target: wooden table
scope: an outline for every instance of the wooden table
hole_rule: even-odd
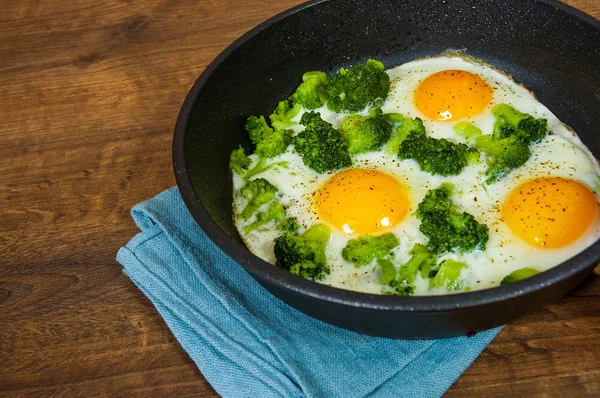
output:
[[[189,88],[208,63],[236,38],[261,21],[296,4],[299,0],[200,0],[196,1],[150,0],[72,0],[66,1],[0,0],[0,261],[0,396],[181,395],[216,396],[215,392],[183,351],[149,301],[122,273],[114,255],[137,231],[128,213],[131,206],[175,184],[171,162],[172,132],[179,108]],[[585,396],[600,395],[600,277],[594,276],[563,300],[509,325],[450,390],[449,396],[494,395]],[[571,4],[600,19],[599,0],[569,0]]]

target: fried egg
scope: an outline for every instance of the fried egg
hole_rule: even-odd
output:
[[[400,113],[406,117],[420,117],[429,136],[465,143],[464,138],[456,136],[453,126],[462,121],[471,122],[486,134],[491,134],[495,119],[490,110],[497,104],[506,103],[537,118],[547,118],[550,133],[540,142],[529,147],[533,154],[525,164],[493,184],[485,184],[486,162],[467,165],[459,175],[447,177],[425,173],[414,160],[401,160],[383,150],[356,155],[350,168],[321,174],[309,169],[291,147],[270,162],[287,162],[287,167],[274,167],[259,175],[278,187],[277,200],[285,206],[288,216],[295,218],[304,229],[321,222],[329,225],[333,231],[325,253],[332,272],[319,282],[335,287],[369,293],[382,293],[379,267],[375,264],[358,268],[342,258],[341,252],[350,239],[369,234],[394,233],[401,242],[393,251],[395,262],[402,264],[410,259],[409,251],[415,243],[426,244],[428,240],[419,230],[420,221],[415,217],[415,211],[427,192],[446,182],[454,184],[453,203],[489,227],[489,238],[485,249],[468,253],[448,253],[439,257],[438,261],[450,258],[468,264],[460,275],[466,291],[498,286],[501,280],[512,271],[525,267],[546,270],[572,257],[594,243],[600,236],[600,223],[598,215],[598,191],[600,168],[595,158],[574,133],[537,100],[533,93],[504,73],[478,60],[455,54],[444,54],[439,56],[413,61],[388,70],[392,87],[382,107],[383,113]],[[238,230],[252,253],[275,265],[274,240],[281,233],[273,227],[245,234],[242,225],[236,223]],[[417,275],[415,295],[448,294],[446,289],[430,288],[428,282]],[[244,182],[240,176],[233,174],[234,213],[245,206],[246,200],[238,193]],[[315,110],[338,130],[345,115],[332,112],[324,107]],[[297,135],[304,127],[297,125],[292,127]],[[300,120],[303,110],[293,120]]]

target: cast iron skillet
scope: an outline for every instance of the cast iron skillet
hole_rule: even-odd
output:
[[[178,186],[190,213],[211,239],[228,255],[238,262],[259,282],[273,294],[290,305],[318,319],[363,333],[397,338],[424,339],[470,334],[504,324],[527,312],[557,300],[586,278],[600,258],[600,242],[555,268],[519,283],[480,291],[435,297],[397,297],[373,295],[340,290],[301,279],[261,260],[246,249],[231,222],[231,179],[228,169],[229,153],[240,145],[248,149],[250,144],[244,129],[244,118],[251,114],[270,114],[279,99],[287,98],[299,83],[301,74],[309,70],[323,70],[329,74],[341,67],[363,62],[369,57],[379,59],[389,68],[417,58],[440,53],[448,49],[462,50],[502,69],[533,90],[542,102],[563,121],[572,126],[597,158],[600,152],[600,22],[568,6],[550,1],[496,0],[383,0],[332,0],[310,2],[289,10],[259,25],[227,48],[201,75],[187,96],[176,124],[173,147],[174,167]]]

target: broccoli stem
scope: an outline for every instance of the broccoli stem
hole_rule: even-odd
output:
[[[288,162],[275,162],[267,165],[266,162],[267,162],[265,158],[260,158],[255,166],[252,168],[244,175],[244,179],[247,180],[256,175],[265,172],[270,169],[277,167],[288,168]]]
[[[430,280],[430,288],[441,288],[445,286],[448,290],[459,290],[462,286],[462,281],[459,279],[462,271],[467,266],[465,263],[457,261],[451,259],[447,259],[441,263],[439,270],[433,279]]]
[[[517,282],[525,279],[531,277],[540,273],[540,271],[529,267],[525,267],[512,272],[502,279],[500,285],[504,285]]]
[[[377,262],[379,265],[381,270],[381,274],[380,283],[383,285],[388,284],[396,278],[396,269],[394,265],[389,260],[385,259],[378,259]]]

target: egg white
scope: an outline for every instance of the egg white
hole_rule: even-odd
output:
[[[383,151],[361,154],[353,157],[353,168],[373,169],[389,174],[409,188],[410,209],[405,219],[389,231],[399,238],[400,244],[394,251],[395,262],[401,265],[411,257],[408,253],[415,243],[427,244],[427,239],[419,230],[420,223],[413,214],[428,190],[436,188],[445,181],[455,185],[453,200],[458,207],[489,227],[489,239],[485,250],[462,254],[450,253],[441,256],[440,260],[450,258],[467,263],[469,267],[460,274],[466,289],[475,290],[497,286],[508,273],[523,267],[532,267],[542,271],[557,265],[585,249],[600,237],[600,220],[596,222],[581,239],[566,247],[555,249],[538,249],[527,244],[513,234],[508,226],[502,222],[502,204],[511,191],[524,182],[537,177],[552,176],[574,179],[585,185],[597,195],[600,169],[596,160],[575,134],[538,101],[532,93],[503,73],[481,62],[462,56],[443,55],[407,63],[387,71],[391,80],[391,91],[382,106],[384,113],[398,112],[407,117],[421,117],[429,135],[436,138],[445,138],[455,142],[466,142],[462,137],[456,137],[453,128],[457,122],[439,122],[428,119],[413,104],[413,93],[420,83],[431,74],[444,70],[457,69],[472,72],[484,79],[493,90],[491,102],[485,110],[477,115],[459,120],[472,122],[486,134],[491,134],[495,119],[490,110],[499,103],[506,103],[521,111],[547,120],[551,134],[531,147],[532,156],[525,165],[492,185],[484,185],[485,162],[465,167],[460,175],[448,177],[434,175],[424,172],[414,160],[399,160]],[[268,161],[287,162],[288,167],[276,167],[256,176],[265,178],[278,188],[277,200],[285,206],[288,216],[293,217],[306,229],[317,223],[327,223],[319,218],[311,197],[337,171],[321,174],[308,168],[290,146],[286,152]],[[368,293],[381,293],[380,269],[374,264],[358,268],[342,258],[341,253],[350,238],[332,226],[332,235],[325,251],[332,272],[321,283],[340,288]],[[274,241],[280,233],[273,225],[245,235],[242,224],[234,217],[238,231],[252,252],[266,261],[275,264]],[[246,200],[238,193],[244,181],[235,173],[233,177],[234,215],[245,206]],[[345,115],[332,112],[324,106],[316,111],[338,130]],[[427,281],[417,277],[415,295],[448,294],[446,289],[429,289]],[[302,130],[302,126],[298,125],[294,127],[295,135]],[[294,118],[299,121],[303,111]],[[256,155],[250,157],[256,162]]]

